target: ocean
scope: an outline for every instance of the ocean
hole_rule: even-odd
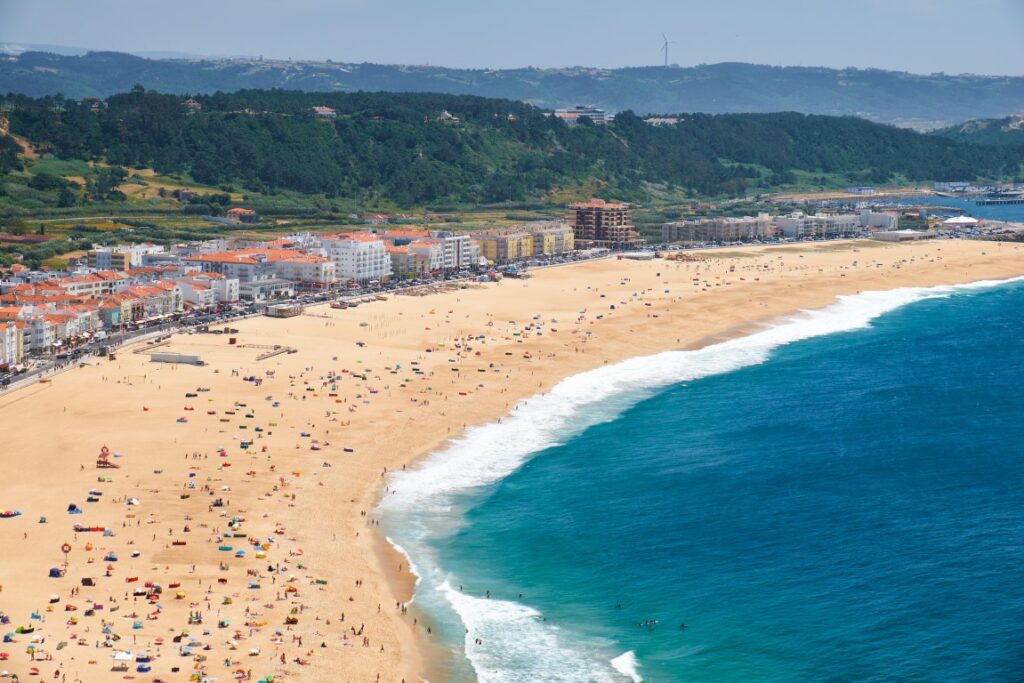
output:
[[[842,298],[831,307],[795,316],[752,335],[701,349],[638,358],[568,378],[547,394],[524,402],[502,422],[476,428],[414,469],[395,475],[380,509],[384,531],[409,557],[420,578],[414,603],[433,623],[433,638],[454,654],[435,680],[501,682],[564,681],[1024,681],[1024,319],[1024,281],[866,293]]]
[[[1019,222],[1024,222],[1024,205],[1005,204],[999,205],[976,205],[974,199],[962,197],[949,197],[929,196],[927,197],[913,197],[893,200],[893,204],[907,205],[924,204],[935,207],[948,207],[962,209],[965,215],[982,220],[989,220]],[[949,214],[954,215],[955,211]]]

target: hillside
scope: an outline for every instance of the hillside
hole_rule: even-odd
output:
[[[609,194],[641,200],[655,187],[706,196],[736,196],[755,190],[797,185],[800,177],[813,176],[825,184],[954,179],[1017,176],[1022,156],[1015,150],[969,145],[852,118],[782,114],[685,115],[677,125],[653,127],[626,111],[611,126],[568,125],[531,106],[507,100],[431,94],[317,94],[263,90],[195,97],[197,110],[186,106],[182,98],[138,89],[99,102],[19,97],[6,98],[10,132],[25,139],[40,153],[63,159],[99,160],[116,167],[152,168],[159,174],[186,174],[198,183],[264,193],[283,190],[334,197],[385,198],[399,206],[423,206],[438,202],[473,203],[543,199],[564,188],[598,184]],[[0,168],[13,168],[16,143],[0,144]],[[315,117],[313,106],[333,107],[335,118]]]
[[[1024,115],[1018,114],[1012,116],[996,119],[979,119],[967,121],[958,125],[949,127],[934,131],[935,135],[962,142],[977,144],[1024,148]]]
[[[789,111],[828,115],[848,115],[921,128],[933,128],[973,118],[999,117],[1024,108],[1024,78],[963,75],[918,75],[892,71],[769,66],[726,63],[680,68],[651,67],[612,69],[591,68],[479,70],[438,67],[242,59],[222,60],[151,59],[115,52],[94,52],[79,56],[37,52],[0,57],[0,91],[37,96],[61,94],[73,98],[110,96],[140,83],[160,92],[177,94],[274,88],[328,92],[380,91],[467,94],[524,101],[547,109],[589,103],[614,111],[631,110],[642,114],[674,112],[735,113]]]
[[[652,127],[628,111],[607,127],[588,124],[569,126],[532,106],[506,100],[432,94],[306,93],[261,90],[196,97],[194,108],[186,107],[182,98],[136,89],[101,102],[19,97],[6,98],[10,133],[28,141],[38,153],[62,159],[100,161],[115,167],[151,168],[158,174],[185,174],[198,183],[263,193],[285,190],[328,197],[384,198],[400,206],[423,206],[438,202],[475,203],[544,199],[563,188],[597,184],[613,195],[643,199],[653,186],[705,196],[740,196],[750,191],[797,185],[800,177],[817,176],[825,184],[1005,177],[1019,174],[1022,157],[1019,151],[964,144],[853,118],[782,114],[685,115],[677,125]],[[0,170],[16,168],[18,143],[0,142]],[[331,106],[334,118],[315,117],[313,106]],[[101,179],[101,194],[116,178]]]

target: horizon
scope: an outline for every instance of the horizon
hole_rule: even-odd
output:
[[[666,68],[663,64],[600,66],[584,64],[567,64],[546,66],[526,65],[497,67],[485,66],[461,66],[424,62],[381,62],[361,60],[344,61],[330,58],[297,59],[245,54],[188,53],[160,50],[133,51],[107,48],[34,43],[0,38],[0,51],[15,56],[29,52],[40,52],[72,57],[98,53],[123,54],[149,60],[168,61],[254,61],[349,65],[370,64],[379,66],[447,69],[473,71],[506,71],[529,70],[551,71],[581,69],[608,71],[655,68]],[[777,64],[749,61],[724,60],[687,64],[671,63],[667,68],[680,70],[727,65],[739,65],[785,69],[817,69],[837,71],[878,71],[908,74],[918,76],[930,76],[934,75],[991,78],[1015,78],[1024,77],[1024,71],[1020,74],[964,71],[958,72],[936,71],[928,72],[873,66],[831,66],[823,64]]]
[[[867,0],[855,6],[831,7],[804,0],[785,0],[768,7],[746,0],[713,3],[704,0],[681,7],[667,0],[650,0],[641,8],[624,9],[607,2],[570,4],[551,6],[528,0],[514,8],[480,7],[468,0],[449,0],[444,8],[419,6],[411,0],[371,3],[364,0],[296,0],[284,11],[272,3],[225,0],[212,7],[198,0],[183,0],[156,25],[126,0],[109,0],[84,4],[69,0],[0,0],[0,43],[135,54],[147,58],[265,59],[274,61],[364,63],[484,70],[593,68],[622,69],[665,65],[662,32],[670,40],[668,64],[682,68],[722,63],[742,63],[768,66],[897,71],[918,74],[1024,76],[1024,46],[1018,38],[1024,31],[1024,8],[1008,0],[980,0],[969,7],[951,0]],[[979,44],[987,46],[983,51],[966,49]],[[384,30],[392,40],[380,40]]]

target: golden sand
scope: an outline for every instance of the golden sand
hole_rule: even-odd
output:
[[[1,467],[0,508],[19,508],[23,516],[0,520],[0,611],[10,619],[2,634],[22,626],[36,629],[0,646],[10,656],[0,666],[26,680],[33,666],[45,681],[186,681],[199,674],[230,681],[235,675],[281,681],[416,681],[431,670],[423,615],[400,609],[413,584],[400,556],[384,548],[373,524],[375,502],[387,471],[403,468],[471,425],[497,419],[519,399],[544,391],[566,376],[610,362],[669,349],[702,346],[795,311],[830,304],[837,295],[907,286],[927,286],[1024,275],[1024,247],[1008,244],[942,241],[904,245],[858,242],[706,252],[689,262],[606,260],[538,271],[528,280],[512,280],[423,297],[397,296],[344,311],[320,306],[292,319],[255,318],[237,324],[237,335],[178,334],[161,351],[199,354],[207,366],[152,364],[147,354],[121,348],[115,360],[96,360],[33,386],[0,396]],[[115,651],[151,654],[151,672],[137,672],[137,661],[114,673]],[[120,454],[117,469],[97,469],[96,457],[103,444]],[[298,352],[257,360],[268,344],[293,346]],[[66,576],[49,579],[48,569],[64,567],[63,543],[70,544]],[[72,531],[73,524],[107,527],[113,535]],[[152,601],[144,593],[149,581],[163,589]],[[83,514],[68,515],[68,503],[79,505]]]

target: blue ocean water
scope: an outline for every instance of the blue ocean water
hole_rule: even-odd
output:
[[[976,205],[973,198],[929,196],[923,199],[919,197],[898,200],[896,202],[910,205],[923,203],[932,206],[942,206],[963,209],[965,215],[980,219],[1019,222],[1024,221],[1024,205],[1019,204],[985,205]]]
[[[649,681],[1024,681],[1024,284],[993,287],[902,291],[850,297],[828,310],[763,333],[698,352],[668,354],[609,368],[520,408],[525,413],[479,431],[395,485],[396,499],[382,505],[388,533],[409,553],[423,579],[416,600],[439,624],[439,633],[459,655],[448,677],[453,680],[514,681],[644,680]]]

